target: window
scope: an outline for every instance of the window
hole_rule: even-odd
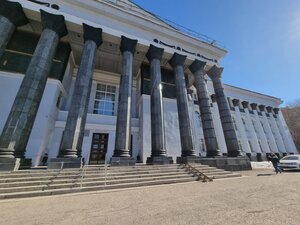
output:
[[[94,104],[94,108],[93,112],[94,114],[109,115],[114,115],[115,103],[115,97],[116,87],[114,86],[102,84],[97,84],[97,86]]]
[[[164,98],[168,98],[175,99],[176,97],[175,77],[173,71],[164,69],[165,68],[161,68],[161,78],[162,90],[162,94]],[[151,89],[150,66],[146,64],[143,64],[141,68],[141,76],[142,81],[141,86],[141,94],[143,94],[150,95],[151,91]]]
[[[37,45],[40,37],[34,33],[16,30],[7,45],[4,53],[0,60],[0,71],[5,71],[18,73],[25,74],[26,72]],[[71,50],[69,43],[59,42],[57,49],[51,64],[51,68],[49,72],[49,77],[62,81],[66,69],[70,54]]]

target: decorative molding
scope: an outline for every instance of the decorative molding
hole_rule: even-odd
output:
[[[56,4],[51,4],[48,2],[43,2],[36,0],[28,0],[28,1],[41,5],[48,7],[50,7],[54,9],[58,10],[61,8]]]
[[[193,55],[206,60],[209,61],[216,63],[218,63],[218,60],[211,58],[209,58],[198,53],[189,51],[183,48],[182,48],[179,46],[168,44],[164,42],[157,39],[153,39],[154,42],[158,44],[159,44],[175,49],[183,52],[186,53]]]

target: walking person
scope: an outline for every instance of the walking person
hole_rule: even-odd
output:
[[[281,168],[278,166],[279,160],[279,159],[276,154],[272,153],[271,153],[268,158],[269,161],[271,161],[276,173],[277,174],[282,172]]]

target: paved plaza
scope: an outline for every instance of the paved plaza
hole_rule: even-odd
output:
[[[276,175],[271,169],[261,169],[243,172],[243,177],[239,178],[219,180],[209,183],[193,182],[180,184],[138,188],[118,191],[97,192],[72,195],[55,196],[13,200],[0,201],[0,225],[33,224],[39,225],[62,224],[69,224],[134,225],[160,224],[173,225],[177,224],[218,225],[252,224],[256,225],[260,224],[269,225],[279,224],[300,225],[300,172],[286,172]]]

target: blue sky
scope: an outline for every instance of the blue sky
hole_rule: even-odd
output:
[[[300,98],[300,0],[156,0],[134,0],[132,1],[149,11],[188,28],[210,37],[224,44],[228,52],[220,65],[224,67],[223,78],[224,83],[281,98],[284,102],[283,105]]]

